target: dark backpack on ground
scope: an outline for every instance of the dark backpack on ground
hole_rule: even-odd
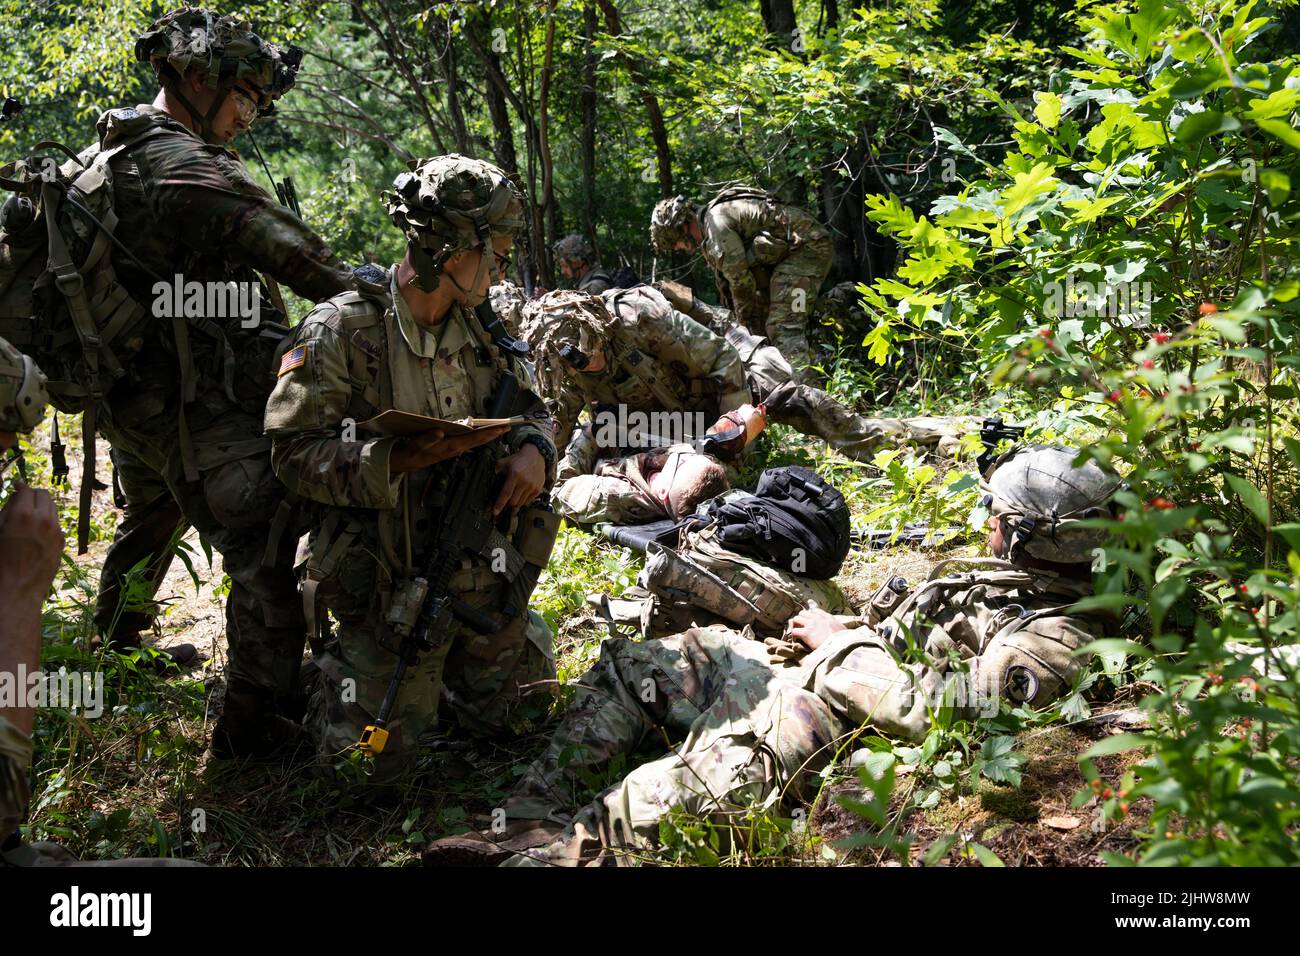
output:
[[[838,573],[850,548],[850,521],[848,507],[841,493],[811,470],[799,465],[769,469],[762,474],[753,495],[721,498],[710,504],[707,514],[718,527],[717,538],[725,547],[811,579],[826,580]]]

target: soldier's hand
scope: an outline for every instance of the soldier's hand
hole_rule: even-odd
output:
[[[445,436],[444,432],[437,429],[400,439],[394,446],[390,454],[389,467],[391,473],[398,474],[419,470],[452,458],[497,439],[509,431],[509,424],[461,435]]]
[[[59,566],[64,545],[64,538],[55,504],[47,491],[33,489],[20,483],[0,513],[0,579],[8,597],[19,599],[33,598],[38,604],[44,600]]]
[[[846,628],[835,616],[819,608],[810,608],[799,612],[790,620],[786,636],[803,644],[810,649],[815,649],[833,634]]]
[[[538,496],[545,482],[546,476],[545,460],[534,445],[526,444],[516,453],[497,462],[496,471],[505,474],[505,480],[494,506],[493,513],[498,516],[505,507],[521,507],[529,504]]]

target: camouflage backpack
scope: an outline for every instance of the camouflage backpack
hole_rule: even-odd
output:
[[[117,218],[113,207],[112,157],[163,131],[153,125],[138,136],[105,151],[93,145],[79,155],[58,143],[39,143],[36,150],[57,150],[71,158],[60,167],[49,156],[35,155],[0,167],[0,187],[13,192],[0,209],[0,335],[34,358],[48,376],[51,402],[60,412],[84,412],[124,374],[124,364],[143,344],[142,329],[153,317],[118,282],[111,255]]]
[[[834,614],[843,613],[848,606],[839,586],[831,581],[819,581],[794,574],[723,547],[711,526],[682,533],[679,549],[652,543],[646,551],[646,566],[637,582],[648,594],[638,605],[624,606],[625,623],[635,619],[645,637],[660,637],[697,624],[726,623],[753,627],[759,636],[780,636],[789,620],[806,607],[819,607]]]

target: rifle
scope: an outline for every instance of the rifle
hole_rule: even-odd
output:
[[[979,474],[983,476],[997,457],[997,448],[1002,441],[1007,440],[1014,442],[1022,438],[1027,426],[1005,424],[1000,417],[984,418],[979,433],[985,450],[977,457],[976,463]]]
[[[489,444],[452,459],[445,473],[444,498],[439,530],[422,573],[404,582],[394,594],[387,621],[399,638],[398,661],[374,723],[365,728],[356,746],[364,753],[373,756],[383,752],[388,738],[387,726],[407,669],[419,662],[419,654],[433,650],[440,643],[452,616],[482,634],[500,630],[496,620],[448,593],[448,584],[465,551],[480,553],[495,529],[491,506],[497,493],[496,460]],[[514,404],[518,393],[518,380],[509,371],[502,378],[487,410],[487,418],[503,418]]]
[[[850,535],[852,541],[855,545],[873,550],[879,550],[892,545],[902,545],[918,547],[934,547],[944,544],[961,533],[960,528],[931,529],[925,522],[911,522],[905,524],[901,530],[885,529],[875,529],[853,530]]]

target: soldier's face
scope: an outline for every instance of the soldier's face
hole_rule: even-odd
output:
[[[567,280],[573,280],[579,277],[579,273],[574,260],[568,259],[561,259],[558,264],[562,277]]]
[[[256,89],[246,81],[241,80],[227,93],[211,123],[211,142],[215,145],[223,145],[232,141],[250,127],[256,119],[260,97]],[[187,97],[200,113],[206,114],[221,93],[208,88],[205,74],[195,72],[188,75]]]
[[[448,273],[453,279],[452,287],[456,289],[458,301],[471,307],[476,306],[487,298],[489,287],[504,270],[502,263],[508,263],[513,244],[513,238],[508,236],[496,236],[489,247],[480,247],[458,253],[449,260],[446,267]]]

